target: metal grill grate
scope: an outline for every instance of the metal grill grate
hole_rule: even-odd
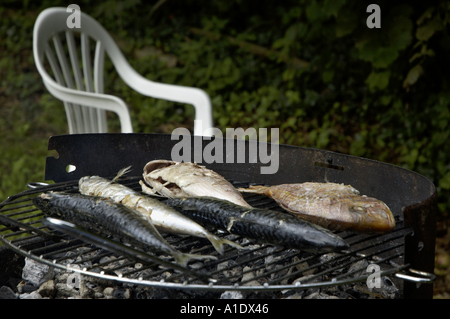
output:
[[[335,286],[367,281],[370,274],[367,270],[368,265],[375,264],[380,267],[380,276],[389,276],[402,288],[402,281],[397,278],[428,282],[432,280],[432,275],[425,273],[425,277],[410,277],[400,272],[409,269],[409,265],[404,263],[405,236],[413,234],[412,228],[402,226],[404,222],[396,217],[397,228],[391,232],[383,235],[371,235],[342,232],[338,234],[351,246],[347,251],[318,255],[308,253],[294,249],[285,249],[268,245],[258,244],[238,236],[221,233],[217,233],[248,248],[242,251],[227,247],[223,256],[218,255],[206,239],[165,235],[168,242],[181,251],[185,252],[217,256],[219,260],[195,261],[189,264],[190,273],[181,272],[174,267],[170,267],[171,259],[167,256],[158,256],[164,264],[130,256],[86,242],[50,228],[43,224],[44,214],[33,206],[32,199],[45,191],[54,191],[77,192],[77,180],[47,185],[32,185],[34,188],[10,197],[0,205],[0,240],[18,253],[51,266],[91,276],[134,284],[168,288],[218,290],[275,290],[282,291]],[[244,194],[246,200],[251,206],[282,210],[272,199],[257,194]],[[134,189],[140,189],[138,181],[141,177],[129,177],[118,181]],[[142,248],[135,247],[135,252],[145,257],[146,253]],[[248,187],[250,183],[232,182],[237,187]],[[111,237],[107,242],[127,248],[132,248],[116,242]],[[205,282],[205,277],[209,278],[211,282]]]

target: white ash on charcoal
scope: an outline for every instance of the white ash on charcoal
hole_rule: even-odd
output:
[[[277,261],[281,260],[283,257],[279,255],[274,254],[274,253],[277,249],[277,247],[268,247],[266,251],[267,254],[270,254],[264,258],[265,268],[268,270],[270,270],[277,265]]]
[[[323,291],[319,289],[320,290],[310,293],[312,292],[304,291],[298,291],[294,293],[292,293],[285,297],[282,298],[285,299],[348,299],[348,296],[332,291],[323,290]]]
[[[309,295],[320,291],[320,288],[307,288],[309,289],[297,290],[290,290],[292,289],[282,291],[284,300],[285,299],[301,299]],[[292,285],[301,284],[309,284],[316,283],[321,281],[321,277],[316,277],[315,278],[313,274],[310,274],[303,276],[296,279],[292,282]]]
[[[366,284],[356,285],[351,288],[358,293],[354,294],[356,298],[363,299],[394,299],[398,298],[399,290],[394,283],[389,277],[380,277],[380,286],[378,287],[369,288]]]
[[[4,288],[0,290],[5,298],[13,298],[13,294],[16,298],[23,299],[77,299],[100,298],[107,298],[110,296],[106,296],[102,293],[110,284],[113,288],[112,298],[129,299],[132,295],[131,289],[120,287],[121,285],[103,279],[87,276],[75,271],[67,271],[52,267],[26,257],[22,275],[23,280],[16,286],[17,294],[11,289]],[[67,263],[72,262],[81,262],[82,266],[88,266],[88,263],[81,261],[79,256],[73,259],[69,259]],[[76,264],[71,264],[70,267],[74,269],[81,269],[81,266]],[[122,266],[123,261],[116,262]]]
[[[53,268],[45,264],[38,262],[33,259],[29,258],[25,258],[25,265],[22,274],[22,278],[26,281],[37,287],[38,287],[43,283],[53,278],[54,274]]]
[[[242,271],[242,267],[236,265],[236,261],[232,260],[227,260],[217,265],[217,271],[219,272],[218,276],[213,276],[217,279],[222,279],[227,278],[227,279],[230,283],[234,283],[239,281],[242,276],[241,277]]]
[[[37,291],[43,298],[52,298],[55,296],[56,292],[56,290],[55,281],[52,279],[42,284]]]
[[[103,290],[103,296],[107,299],[130,299],[131,295],[131,291],[130,288],[118,287],[119,288],[108,287]]]
[[[77,271],[49,267],[39,262],[27,258],[22,269],[22,282],[6,288],[0,287],[0,297],[27,299],[149,299],[157,298],[182,299],[206,298],[217,299],[252,299],[256,298],[283,299],[354,299],[397,298],[401,297],[396,281],[383,276],[380,288],[369,288],[365,282],[321,288],[315,287],[304,289],[289,289],[282,291],[263,290],[215,291],[196,289],[173,289],[158,287],[146,287],[84,275]],[[367,275],[367,266],[378,261],[347,256],[337,253],[331,253],[318,256],[292,249],[281,251],[279,247],[261,245],[247,242],[244,238],[241,243],[254,250],[227,251],[223,260],[207,262],[192,261],[189,266],[193,271],[204,274],[210,274],[222,285],[254,287],[262,287],[266,284],[289,285],[294,286],[298,283],[302,285],[330,281],[337,276],[349,279]],[[148,265],[90,246],[85,246],[53,255],[59,264],[81,271],[86,270],[97,273],[133,279],[141,279],[162,283],[166,282],[183,283],[190,277],[178,271],[168,270],[159,265]],[[320,272],[325,273],[317,277]],[[166,256],[169,261],[171,256]]]
[[[6,297],[10,298],[27,299],[142,299],[165,298],[176,298],[174,292],[168,292],[163,289],[153,289],[146,287],[136,286],[108,280],[106,280],[84,275],[77,272],[55,269],[53,278],[43,283],[38,287],[30,285],[28,282],[23,281],[17,289],[22,292],[16,294],[10,289],[1,289],[0,293],[4,293]],[[74,268],[78,268],[78,265],[70,265]],[[23,287],[32,287],[32,289]]]
[[[35,292],[27,293],[19,295],[19,299],[43,299],[43,298],[37,291],[33,291]]]
[[[285,277],[293,272],[294,266],[290,266],[290,262],[285,262],[285,256],[279,253],[276,253],[277,247],[272,247],[267,249],[267,253],[270,253],[270,255],[266,256],[264,260],[265,267],[265,271],[269,273],[270,280],[275,281],[280,278]],[[281,284],[287,284],[289,279],[286,279],[281,281]],[[298,257],[293,257],[296,258]]]
[[[292,267],[289,267],[287,268],[280,264],[278,265],[276,265],[271,269],[270,280],[274,281],[286,276],[288,276],[292,271]],[[285,279],[284,282],[285,285],[287,283],[287,279]],[[281,282],[283,285],[283,280]]]
[[[221,294],[220,299],[244,299],[242,292],[238,291],[226,291]]]
[[[243,275],[241,281],[243,286],[261,286],[264,284],[255,279],[252,279],[256,277],[256,275],[254,271],[253,272],[251,267],[247,266],[248,267],[244,267],[243,271]]]
[[[303,299],[340,299],[339,297],[331,295],[325,294],[327,293],[319,292],[315,292],[310,295],[307,296]]]
[[[397,287],[402,284],[401,280],[396,279],[393,275],[392,277],[381,276],[379,281],[375,285],[374,287],[369,287],[371,286],[368,281],[350,285],[343,285],[344,289],[343,289],[351,298],[360,299],[395,299],[401,297],[401,290]],[[351,264],[346,273],[351,277],[355,278],[361,276],[367,275],[371,272],[367,270],[371,263],[366,259],[360,259]],[[379,271],[387,270],[388,266],[384,264],[379,265],[375,265],[379,267]]]
[[[351,265],[348,270],[347,273],[349,276],[354,277],[358,277],[367,274],[367,270],[369,263],[366,259],[362,259],[352,264]]]
[[[334,267],[338,266],[350,260],[351,257],[342,257],[342,254],[338,253],[326,253],[328,254],[321,255],[319,258],[320,263],[322,263],[322,267],[325,269],[330,269]],[[339,267],[330,273],[332,274],[330,275],[335,276],[340,275],[345,272],[345,267]]]
[[[397,286],[403,282],[393,276],[389,277],[383,276],[380,279],[379,285],[372,287],[365,281],[349,284],[345,284],[321,288],[317,287],[308,288],[301,290],[290,289],[282,291],[283,295],[283,299],[378,299],[394,299],[401,298],[401,290]],[[345,261],[350,261],[353,259],[355,261],[337,271],[320,276],[315,275],[323,270],[321,266],[313,271],[309,270],[302,272],[303,276],[296,279],[290,283],[295,286],[296,284],[303,285],[312,284],[327,281],[331,281],[335,275],[346,275],[342,278],[356,278],[368,275],[367,269],[371,262],[365,259],[351,257]],[[320,257],[320,261],[331,261],[339,256],[335,254],[327,254]],[[307,269],[308,263],[305,262],[297,264],[298,270]],[[380,272],[389,268],[389,266],[385,264],[380,264]]]
[[[296,256],[293,259],[295,270],[300,272],[304,275],[303,276],[314,274],[317,270],[317,268],[312,268],[308,269],[309,267],[309,266],[308,262],[304,261],[303,261]]]

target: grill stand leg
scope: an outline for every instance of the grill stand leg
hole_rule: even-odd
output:
[[[404,215],[405,225],[414,226],[414,235],[408,235],[405,239],[405,264],[410,264],[411,268],[431,273],[434,273],[435,248],[436,228],[437,200],[436,192],[432,197],[420,204],[405,208]],[[433,284],[420,284],[409,281],[404,281],[404,299],[432,299],[433,295]]]

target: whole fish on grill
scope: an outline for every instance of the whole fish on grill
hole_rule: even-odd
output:
[[[349,247],[347,243],[340,237],[328,230],[322,227],[295,217],[287,213],[264,209],[243,207],[227,201],[209,197],[189,197],[183,198],[168,199],[164,202],[168,205],[177,208],[181,213],[186,215],[202,224],[208,224],[227,231],[233,234],[239,235],[256,240],[260,242],[272,244],[285,247],[295,248],[314,253],[321,253],[341,250]]]
[[[371,232],[378,233],[390,231],[395,227],[395,221],[392,213],[387,205],[378,199],[359,195],[359,191],[349,185],[334,183],[321,183],[305,182],[307,183],[289,184],[284,184],[267,187],[265,186],[251,186],[247,189],[243,188],[237,190],[244,192],[262,194],[270,197],[276,201],[280,206],[289,212],[301,218],[332,230],[351,230],[363,232]]]
[[[121,176],[127,173],[130,168],[130,166],[119,171],[117,175],[112,181],[102,177],[96,176],[88,176],[82,177],[79,181],[79,190],[81,194],[106,197],[132,208],[150,220],[155,227],[160,231],[178,234],[194,236],[208,239],[220,254],[224,254],[224,249],[223,245],[227,244],[236,248],[242,248],[241,246],[231,241],[219,237],[209,232],[197,223],[181,214],[173,208],[168,206],[156,199],[147,196],[124,185],[114,182]]]
[[[54,192],[44,193],[34,199],[33,203],[47,215],[52,217],[55,216],[78,225],[86,227],[99,227],[106,232],[121,239],[130,239],[134,242],[138,242],[149,246],[156,250],[172,255],[178,264],[186,267],[188,261],[192,259],[217,259],[212,256],[204,256],[192,254],[186,254],[179,251],[172,247],[159,233],[150,221],[137,213],[132,209],[107,198],[80,194],[69,194]]]
[[[199,196],[207,196],[227,200],[239,205],[247,207],[251,207],[243,198],[243,197],[235,188],[232,184],[219,174],[205,167],[195,163],[183,162],[178,162],[166,160],[155,160],[147,163],[144,168],[143,177],[146,183],[152,187],[142,185],[143,192],[150,194],[159,194],[169,198]]]

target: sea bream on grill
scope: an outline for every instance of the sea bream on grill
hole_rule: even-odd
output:
[[[350,230],[362,232],[369,232],[380,233],[392,230],[396,224],[392,213],[389,208],[385,203],[378,199],[359,194],[359,191],[349,185],[334,183],[324,183],[306,182],[307,183],[273,185],[269,187],[263,186],[250,186],[250,188],[239,188],[238,190],[242,192],[262,194],[272,198],[283,208],[292,214],[331,230]]]
[[[247,207],[251,207],[244,199],[242,195],[236,190],[236,188],[221,175],[205,167],[195,163],[185,162],[178,162],[167,160],[155,160],[147,163],[144,168],[143,173],[143,177],[145,181],[150,187],[141,183],[143,192],[151,195],[158,194],[170,198],[200,196],[206,196],[226,200],[241,206]]]

